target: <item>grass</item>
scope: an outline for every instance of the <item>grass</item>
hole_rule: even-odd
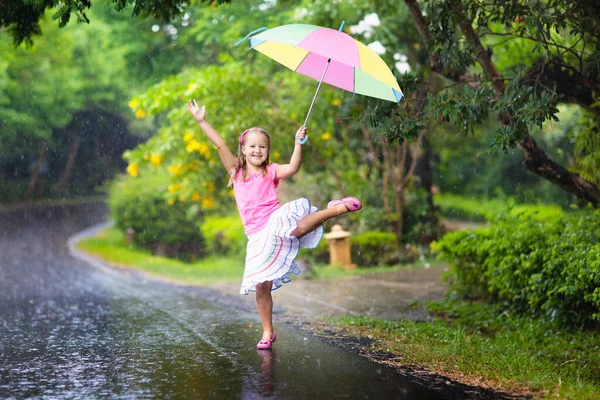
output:
[[[441,212],[446,218],[471,221],[479,221],[483,222],[492,220],[498,216],[507,213],[511,215],[526,214],[533,214],[536,219],[543,220],[552,217],[563,215],[564,212],[560,206],[549,204],[517,204],[512,198],[506,198],[480,199],[447,193],[435,195],[435,204],[440,207]]]
[[[141,270],[157,277],[171,281],[184,283],[190,285],[207,285],[235,280],[239,280],[243,272],[243,261],[226,257],[214,257],[188,263],[173,259],[153,255],[150,251],[126,244],[124,234],[116,228],[109,228],[102,231],[93,237],[82,240],[77,244],[77,248],[97,257],[113,265]]]
[[[77,244],[77,248],[97,257],[115,266],[138,269],[157,277],[167,280],[186,284],[204,286],[224,282],[240,281],[244,266],[243,254],[240,258],[228,257],[212,257],[189,263],[165,257],[155,256],[148,250],[126,244],[124,234],[118,229],[112,227],[102,231],[93,237],[82,240]],[[407,266],[364,268],[358,268],[354,270],[346,270],[340,267],[334,267],[324,264],[318,264],[314,266],[316,274],[311,278],[320,279],[332,279],[361,274],[373,274],[407,268]],[[425,266],[425,261],[410,266]]]
[[[540,398],[600,399],[600,336],[598,332],[562,329],[550,323],[511,315],[487,305],[460,303],[431,303],[428,308],[437,312],[438,317],[431,323],[404,321],[387,321],[361,317],[349,317],[333,320],[336,326],[352,336],[373,338],[372,350],[385,351],[401,358],[404,365],[414,364],[424,366],[433,371],[469,384],[490,386],[533,395]]]

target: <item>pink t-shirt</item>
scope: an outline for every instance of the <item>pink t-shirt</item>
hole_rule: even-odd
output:
[[[237,205],[242,221],[246,235],[250,235],[259,232],[266,224],[269,218],[274,211],[281,207],[275,191],[279,184],[279,179],[276,179],[276,163],[272,163],[267,166],[267,173],[264,177],[262,173],[254,173],[245,181],[242,180],[242,170],[239,170],[234,182],[234,193]]]

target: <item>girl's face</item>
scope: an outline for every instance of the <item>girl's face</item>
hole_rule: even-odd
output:
[[[252,167],[258,168],[268,159],[269,153],[269,145],[268,138],[260,132],[248,132],[244,138],[244,143],[241,148],[242,152],[245,156],[247,164]]]

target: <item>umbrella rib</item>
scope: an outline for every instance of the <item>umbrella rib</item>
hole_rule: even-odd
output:
[[[305,60],[310,53],[311,52],[307,50],[305,51],[308,51],[307,52],[300,62],[298,64],[293,71],[293,72],[297,72],[297,70],[299,67]],[[295,46],[294,47],[294,48],[302,49],[296,46]],[[301,50],[304,50],[306,49],[303,49]]]

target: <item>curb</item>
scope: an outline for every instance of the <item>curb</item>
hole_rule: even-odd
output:
[[[114,226],[114,222],[110,221],[97,224],[83,230],[70,237],[67,241],[67,245],[69,253],[72,257],[88,264],[106,273],[121,276],[125,276],[120,273],[114,268],[110,266],[104,261],[87,253],[77,249],[76,244],[82,240],[93,236],[104,229]]]

